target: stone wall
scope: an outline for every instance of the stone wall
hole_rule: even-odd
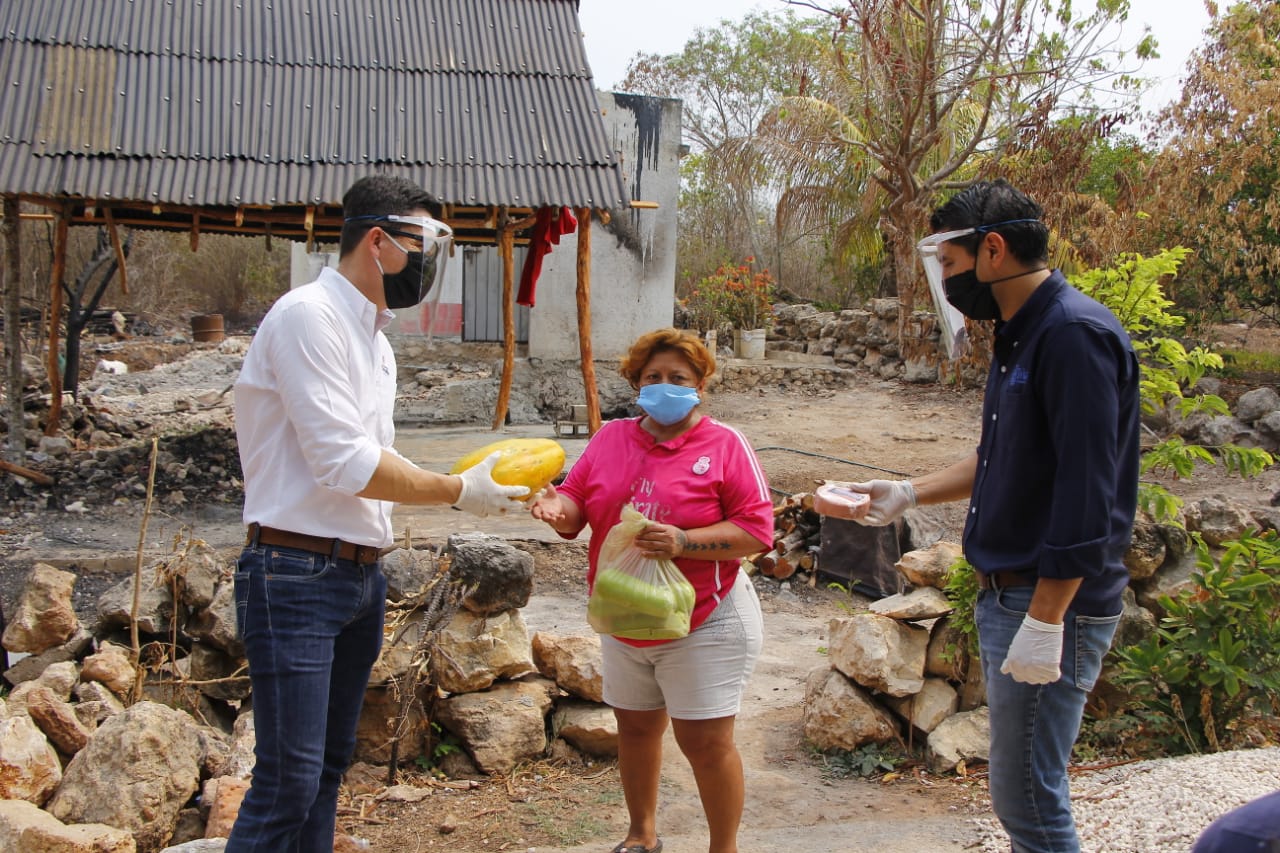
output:
[[[847,309],[836,312],[821,312],[810,304],[783,305],[775,309],[775,321],[766,345],[766,358],[772,360],[780,353],[793,352],[819,358],[828,358],[838,367],[862,367],[885,379],[897,378],[910,383],[961,382],[967,385],[979,385],[985,380],[985,367],[941,360],[939,332],[933,313],[915,311],[906,324],[906,339],[920,342],[920,347],[909,347],[913,354],[905,356],[898,344],[899,302],[896,298],[872,299],[864,309]]]

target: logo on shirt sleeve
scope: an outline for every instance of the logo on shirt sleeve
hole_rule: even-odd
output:
[[[692,472],[697,475],[704,475],[710,468],[711,461],[709,456],[700,456],[692,467]]]

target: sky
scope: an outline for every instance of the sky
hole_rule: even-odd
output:
[[[696,29],[716,27],[722,19],[739,20],[750,10],[767,11],[789,8],[779,0],[642,0],[632,3],[615,0],[580,0],[579,14],[584,34],[584,41],[597,89],[612,90],[625,76],[628,63],[637,52],[667,54],[678,53]],[[1201,44],[1208,17],[1202,0],[1130,0],[1130,14],[1120,34],[1125,44],[1136,44],[1147,24],[1159,43],[1161,58],[1144,64],[1142,75],[1161,78],[1158,85],[1143,101],[1144,110],[1152,111],[1179,96],[1181,79],[1189,53]]]

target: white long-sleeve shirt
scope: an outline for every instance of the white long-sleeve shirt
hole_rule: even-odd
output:
[[[383,547],[392,543],[391,502],[355,497],[370,481],[384,449],[393,450],[396,365],[392,349],[382,330],[393,317],[391,311],[380,312],[353,284],[335,270],[326,267],[316,281],[285,294],[269,309],[252,341],[235,386],[236,430],[245,482],[244,522],[318,536],[339,538],[356,544]]]

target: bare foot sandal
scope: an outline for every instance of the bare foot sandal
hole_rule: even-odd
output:
[[[653,847],[646,847],[640,844],[627,845],[625,840],[617,845],[610,853],[660,853],[663,847],[662,839],[658,839]]]

